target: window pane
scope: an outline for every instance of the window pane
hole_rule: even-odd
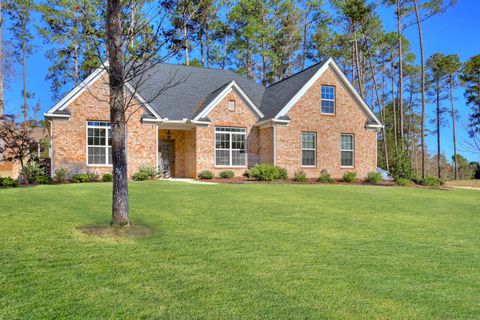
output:
[[[302,133],[302,149],[315,149],[315,135],[316,137],[315,133]]]
[[[98,164],[102,165],[106,164],[106,151],[105,147],[88,147],[88,163],[91,164]]]
[[[351,135],[341,135],[341,150],[353,150],[353,136]]]
[[[243,134],[232,134],[232,149],[245,149],[245,135]]]
[[[229,149],[230,147],[230,135],[225,133],[217,133],[216,136],[216,148],[223,149]]]
[[[108,162],[107,164],[111,165],[112,163],[112,148],[110,147],[108,147]]]
[[[106,139],[105,134],[105,129],[97,128],[89,128],[88,131],[88,145],[90,145],[101,146],[101,145],[105,146]]]
[[[302,150],[302,165],[305,166],[314,166],[315,164],[315,151],[313,150]]]
[[[112,144],[112,133],[111,129],[108,129],[108,145],[111,146]]]
[[[230,151],[228,150],[216,150],[216,165],[218,165],[222,166],[222,165],[226,166],[230,165]]]
[[[245,133],[247,129],[243,128],[225,127],[218,127],[214,129],[217,131],[215,132],[241,132]]]
[[[334,113],[334,101],[328,100],[322,100],[322,113]]]
[[[341,151],[341,165],[344,166],[353,166],[353,151]]]
[[[232,153],[232,165],[235,166],[244,166],[245,164],[245,152],[243,151],[233,150]]]

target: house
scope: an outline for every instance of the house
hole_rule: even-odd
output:
[[[265,87],[232,71],[167,64],[158,64],[147,72],[137,90],[127,83],[127,91],[139,107],[128,110],[127,139],[128,168],[130,176],[142,166],[159,166],[167,176],[195,178],[202,170],[209,170],[217,174],[224,170],[231,170],[241,176],[246,169],[257,163],[270,163],[286,168],[290,176],[301,169],[310,177],[318,177],[322,169],[328,170],[332,177],[341,177],[346,171],[356,171],[359,177],[365,177],[368,172],[377,170],[377,131],[383,126],[334,61],[330,58],[272,85]],[[100,173],[112,171],[111,156],[107,74],[101,67],[75,88],[45,114],[50,130],[52,171],[61,168],[74,172],[94,171]]]

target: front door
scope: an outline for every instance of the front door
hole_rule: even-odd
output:
[[[161,140],[159,143],[159,153],[158,157],[159,161],[158,167],[161,174],[164,178],[170,178],[174,173],[174,150],[173,145],[174,145],[173,141]]]

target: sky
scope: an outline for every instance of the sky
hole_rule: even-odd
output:
[[[425,58],[439,51],[445,54],[458,54],[463,62],[470,57],[480,53],[480,0],[458,0],[456,6],[449,8],[443,15],[431,17],[422,24],[423,31]],[[35,105],[38,101],[42,107],[38,118],[43,119],[43,114],[58,101],[53,100],[50,84],[46,79],[47,72],[51,62],[45,57],[45,53],[48,48],[40,37],[36,36],[33,42],[35,47],[34,52],[29,58],[27,64],[27,87],[35,96],[31,103]],[[480,161],[480,155],[468,151],[464,141],[469,139],[465,129],[470,111],[470,107],[466,103],[462,87],[454,92],[456,107],[461,117],[457,122],[457,153],[464,155],[469,161]],[[22,103],[22,82],[20,66],[14,66],[15,72],[7,81],[5,90],[6,112],[18,114]],[[441,128],[442,151],[450,159],[453,154],[452,128],[449,121],[449,125]],[[392,8],[379,7],[378,11],[382,19],[386,31],[397,31]],[[416,54],[418,64],[420,57],[417,26],[413,24],[405,32],[405,36],[411,43],[412,51]],[[435,108],[434,104],[427,104],[427,129],[433,129],[436,125],[430,121],[435,119]],[[430,154],[436,154],[436,134],[430,134],[426,139],[427,146]],[[445,101],[444,105],[450,109],[449,101]]]

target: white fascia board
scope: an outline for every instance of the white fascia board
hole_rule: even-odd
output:
[[[47,118],[62,118],[69,119],[70,117],[70,115],[60,114],[54,114],[53,112],[53,114],[46,112],[48,113],[44,113],[44,117]]]
[[[237,83],[233,79],[216,97],[192,120],[196,120],[195,121],[205,117],[211,112],[226,95],[234,89],[236,90],[258,116],[258,118],[263,118],[264,116],[262,112],[259,109]]]
[[[158,119],[162,119],[160,116],[154,109],[139,93],[139,92],[134,89],[130,83],[126,83],[125,85],[128,90],[132,93],[134,93],[134,97],[144,106],[146,107],[148,111],[149,111]]]
[[[280,111],[275,117],[275,119],[286,115],[290,110],[310,88],[323,74],[330,66],[344,83],[349,91],[351,92],[355,99],[359,102],[361,106],[367,114],[376,124],[381,125],[380,121],[375,114],[365,102],[354,87],[336,63],[333,58],[329,58],[325,63],[312,77],[297,93]]]
[[[105,67],[108,67],[108,63],[105,63],[104,65],[98,68],[83,81],[74,88],[64,97],[56,104],[49,110],[45,113],[50,116],[57,111],[62,111],[63,110],[90,86],[103,76],[106,71]]]
[[[276,125],[287,126],[290,122],[290,120],[281,119],[277,119],[271,118],[273,119],[269,119],[258,122],[254,125],[260,128],[265,128],[270,127]]]

